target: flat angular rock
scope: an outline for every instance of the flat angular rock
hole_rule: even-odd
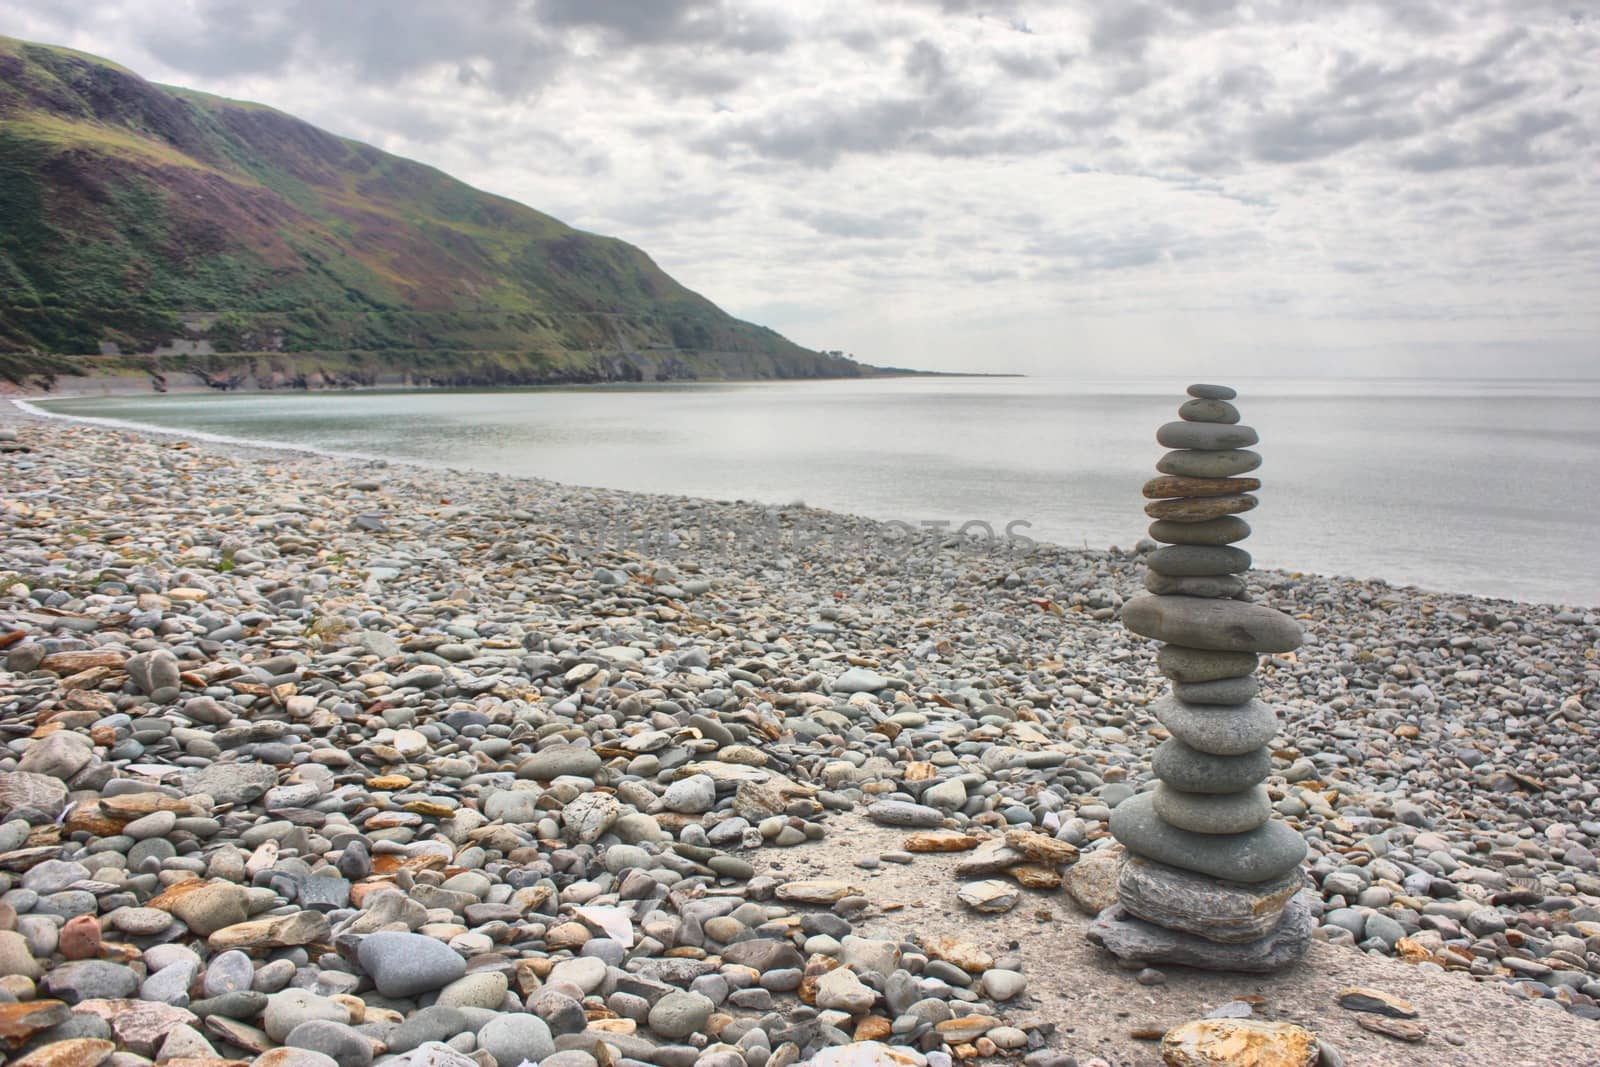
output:
[[[845,882],[832,880],[800,880],[783,883],[776,888],[775,895],[778,899],[797,903],[816,904],[833,904],[847,896],[859,895],[861,891]]]
[[[114,1042],[93,1038],[74,1038],[52,1042],[21,1058],[12,1061],[12,1067],[96,1067],[107,1059],[117,1048]]]
[[[1169,449],[1217,451],[1246,449],[1259,441],[1259,436],[1253,428],[1242,424],[1230,424],[1177,421],[1166,423],[1157,430],[1156,441]]]
[[[1246,521],[1233,514],[1198,522],[1184,521],[1158,520],[1150,524],[1147,533],[1153,539],[1162,543],[1201,545],[1226,545],[1247,539],[1252,529]]]
[[[1167,644],[1159,649],[1157,655],[1158,670],[1176,683],[1197,683],[1250,675],[1259,667],[1259,658],[1254,652],[1220,651],[1191,648],[1175,644]]]
[[[185,1009],[162,1003],[128,999],[100,999],[83,1001],[74,1008],[75,1012],[96,1015],[108,1022],[117,1040],[130,1051],[143,1056],[152,1057],[168,1033],[177,1027],[197,1022],[196,1016]]]
[[[946,830],[931,830],[911,834],[904,839],[902,847],[907,851],[917,853],[961,852],[973,850],[979,845],[979,838],[958,831]]]
[[[1257,700],[1241,705],[1189,705],[1170,696],[1155,701],[1150,710],[1172,736],[1191,748],[1214,755],[1231,756],[1248,754],[1263,746],[1275,736],[1279,726],[1277,717],[1271,706]]]
[[[1233,793],[1250,787],[1263,780],[1270,774],[1272,765],[1270,751],[1264,747],[1241,755],[1216,755],[1199,751],[1174,738],[1161,743],[1151,757],[1152,771],[1166,784],[1188,793]]]
[[[65,806],[68,791],[64,782],[48,775],[19,771],[0,773],[0,816],[18,809],[33,809],[53,818],[60,815]]]
[[[983,880],[963,884],[957,892],[958,899],[965,905],[980,913],[997,914],[1010,911],[1021,897],[1016,885],[998,880]]]
[[[1179,596],[1152,596],[1133,597],[1124,604],[1121,613],[1122,622],[1130,631],[1152,639],[1199,650],[1265,653],[1292,651],[1302,643],[1302,631],[1294,619],[1272,608],[1238,601]]]
[[[1247,493],[1237,495],[1161,500],[1146,504],[1144,510],[1149,518],[1165,521],[1199,523],[1248,512],[1258,506],[1258,498]]]
[[[207,943],[213,950],[242,949],[272,949],[292,947],[327,940],[330,933],[329,920],[320,912],[306,910],[293,914],[235,924],[218,930],[209,936]]]
[[[1162,473],[1180,476],[1213,478],[1237,476],[1258,469],[1263,461],[1259,453],[1244,449],[1227,450],[1178,450],[1166,453],[1156,464],[1157,470]]]
[[[1369,1014],[1358,1014],[1355,1018],[1359,1026],[1366,1030],[1408,1042],[1422,1042],[1428,1037],[1428,1027],[1419,1021]]]
[[[1297,868],[1307,853],[1307,843],[1301,834],[1280,821],[1269,821],[1252,832],[1235,835],[1196,834],[1169,826],[1154,813],[1152,796],[1147,793],[1128,799],[1111,811],[1110,832],[1129,852],[1169,865],[1231,881],[1254,883],[1274,880]]]
[[[1183,792],[1163,783],[1153,792],[1153,806],[1157,815],[1170,825],[1180,829],[1203,834],[1236,834],[1251,831],[1265,823],[1272,813],[1271,802],[1264,786],[1257,785],[1243,791],[1222,794]]]
[[[183,791],[186,796],[209,795],[218,803],[237,804],[248,803],[259,798],[276,785],[278,777],[276,769],[269,765],[252,763],[236,764],[215,764],[185,777],[183,781]]]
[[[1172,964],[1207,970],[1252,973],[1273,973],[1293,964],[1305,955],[1316,922],[1311,913],[1310,893],[1297,893],[1284,911],[1280,925],[1270,934],[1253,942],[1222,944],[1185,932],[1164,928],[1137,918],[1119,902],[1097,916],[1090,924],[1086,936],[1121,960],[1151,965]]]
[[[1373,1013],[1404,1019],[1415,1018],[1420,1012],[1411,1002],[1383,991],[1367,987],[1348,987],[1339,990],[1337,997],[1340,1006],[1352,1011]]]
[[[1147,566],[1157,573],[1173,577],[1228,575],[1242,573],[1250,569],[1251,557],[1245,550],[1232,546],[1169,545],[1150,553],[1146,558]]]
[[[1251,1019],[1205,1019],[1170,1029],[1161,1042],[1162,1060],[1170,1067],[1217,1067],[1224,1064],[1249,1065],[1253,1067],[1314,1067],[1321,1055],[1316,1034],[1295,1024]]]
[[[1256,941],[1273,933],[1293,896],[1309,886],[1305,875],[1298,868],[1275,880],[1252,885],[1221,880],[1129,855],[1118,870],[1117,899],[1133,915],[1167,929],[1182,931],[1219,943],[1234,944]]]

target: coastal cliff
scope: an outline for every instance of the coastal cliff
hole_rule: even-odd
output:
[[[40,389],[69,376],[89,375],[146,388],[305,388],[426,385],[512,385],[564,382],[853,377],[882,373],[841,354],[811,351],[766,328],[734,318],[666,274],[645,252],[622,241],[580,231],[519,203],[477,190],[435,169],[329,133],[271,108],[152,83],[113,63],[73,51],[0,37],[0,276],[0,379]]]

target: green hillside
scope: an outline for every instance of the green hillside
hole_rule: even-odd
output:
[[[689,378],[777,378],[855,376],[876,372],[849,359],[806,350],[768,329],[733,318],[668,276],[642,251],[622,241],[579,231],[521,204],[474,189],[437,170],[323,131],[271,108],[150,83],[115,64],[74,51],[0,38],[0,375],[16,380],[66,373],[150,374],[158,386],[178,375],[220,386],[289,386],[392,383],[477,384]]]

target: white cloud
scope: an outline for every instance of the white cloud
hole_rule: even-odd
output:
[[[273,104],[316,124],[426,162],[575,224],[635,241],[679,278],[729,309],[809,343],[896,365],[1041,373],[1344,372],[1600,374],[1600,6],[1592,0],[1407,0],[1307,6],[1296,0],[1042,3],[922,0],[877,4],[764,0],[509,0],[254,4],[218,2],[0,0],[6,32],[104,54],[152,78]]]

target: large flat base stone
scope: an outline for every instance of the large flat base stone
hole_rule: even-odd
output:
[[[1298,892],[1308,887],[1306,876],[1299,867],[1272,881],[1254,884],[1230,882],[1164,865],[1130,854],[1119,867],[1118,899],[1132,915],[1166,929],[1189,933],[1222,944],[1245,944],[1269,936],[1279,925],[1286,907]]]
[[[1099,914],[1090,924],[1086,937],[1122,960],[1146,964],[1174,964],[1206,970],[1251,973],[1271,973],[1292,965],[1305,954],[1315,925],[1309,891],[1301,891],[1290,902],[1277,929],[1264,938],[1241,944],[1221,944],[1187,933],[1165,929],[1135,917],[1119,902]]]

